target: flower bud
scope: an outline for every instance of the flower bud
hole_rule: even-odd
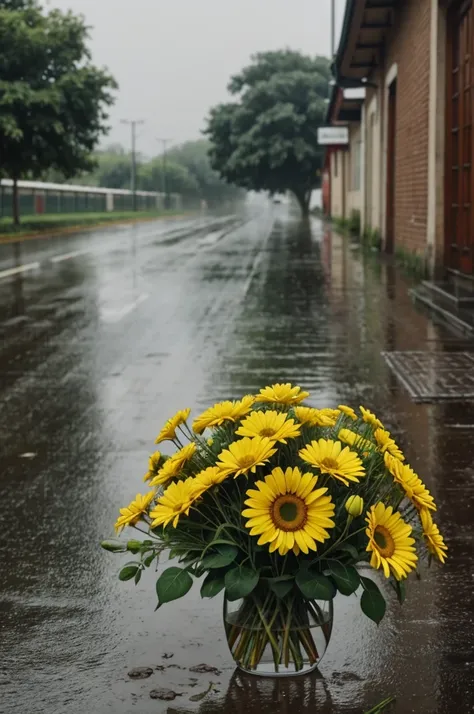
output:
[[[126,552],[127,548],[126,544],[124,542],[117,539],[113,539],[111,540],[105,540],[101,542],[101,547],[105,550],[112,552]]]
[[[135,540],[129,540],[127,543],[127,550],[135,554],[139,552],[141,549],[142,544],[141,541]]]
[[[364,508],[364,501],[360,496],[354,495],[348,498],[345,504],[345,508],[349,515],[355,518],[359,517],[362,513]]]

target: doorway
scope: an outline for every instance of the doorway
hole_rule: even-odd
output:
[[[445,191],[446,201],[445,266],[449,269],[472,275],[474,262],[474,221],[473,140],[472,123],[473,119],[474,61],[474,18],[472,0],[464,0],[453,3],[448,15],[447,58],[447,105],[446,178]]]

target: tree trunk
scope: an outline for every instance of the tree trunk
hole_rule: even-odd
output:
[[[19,226],[20,224],[19,204],[18,189],[18,182],[17,178],[13,178],[12,204],[12,210],[13,222],[14,226]]]
[[[294,194],[297,200],[301,210],[303,217],[309,217],[309,213],[310,193],[309,195],[303,192],[295,191]]]

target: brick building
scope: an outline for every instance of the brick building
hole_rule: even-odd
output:
[[[474,139],[472,125],[474,118],[474,19],[473,0],[347,0],[341,40],[334,64],[336,82],[328,110],[328,120],[334,124],[347,123],[350,127],[350,141],[345,149],[332,152],[330,166],[332,214],[348,217],[353,208],[359,209],[363,230],[379,233],[384,250],[415,254],[424,261],[431,275],[474,274]],[[348,88],[362,87],[366,92],[360,108],[360,118],[344,116],[344,95]],[[360,190],[356,200],[349,195],[347,178],[355,161],[360,167]],[[345,162],[345,184],[343,188],[334,161]],[[361,160],[354,159],[355,151],[361,151]]]

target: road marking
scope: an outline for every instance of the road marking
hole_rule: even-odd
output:
[[[31,270],[35,270],[40,268],[40,263],[38,262],[22,265],[18,267],[5,270],[0,272],[0,279],[4,278],[24,272]]]
[[[106,308],[101,311],[101,317],[105,322],[110,323],[117,323],[127,315],[137,308],[140,304],[149,298],[149,294],[142,293],[132,302],[118,309],[108,309]]]
[[[88,250],[79,250],[72,252],[58,255],[51,258],[51,262],[55,263],[59,263],[63,261],[77,257],[85,254],[91,252]]]

